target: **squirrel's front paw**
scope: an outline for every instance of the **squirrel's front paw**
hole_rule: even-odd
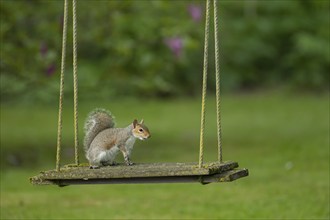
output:
[[[129,166],[135,165],[134,164],[134,163],[129,161],[130,162],[125,163]]]

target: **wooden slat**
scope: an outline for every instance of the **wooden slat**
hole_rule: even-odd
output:
[[[204,176],[202,177],[202,181],[204,184],[214,182],[231,182],[235,180],[249,175],[248,169],[244,169],[235,169],[231,170],[218,174],[216,174],[208,176]]]
[[[98,169],[89,169],[89,167],[74,167],[62,168],[59,172],[55,170],[46,171],[41,173],[41,177],[44,179],[81,179],[110,178],[125,178],[138,177],[171,176],[178,176],[201,175],[207,175],[219,172],[220,171],[230,170],[239,166],[236,162],[226,162],[221,164],[219,163],[215,163],[205,164],[205,166],[200,169],[196,163],[172,163],[142,164],[138,164],[131,166],[122,165],[102,167]]]
[[[38,175],[31,178],[31,183],[38,185],[42,185],[55,184],[59,185],[82,184],[105,183],[155,183],[164,182],[168,183],[173,182],[203,182],[201,183],[231,181],[248,175],[247,170],[233,170],[238,167],[238,162],[231,162],[219,163],[209,163],[204,165],[203,168],[199,168],[197,163],[164,163],[142,164],[138,164],[131,166],[122,165],[107,167],[102,167],[99,169],[91,169],[87,166],[72,167],[66,166],[58,172],[55,170],[45,171]]]
[[[248,169],[235,169],[233,170],[227,171],[221,174],[221,178],[218,174],[207,175],[205,176],[179,176],[157,177],[149,177],[127,178],[108,178],[90,179],[86,180],[82,179],[66,179],[48,180],[44,180],[40,182],[33,184],[42,185],[51,185],[51,184],[60,186],[77,185],[100,184],[140,184],[149,183],[147,184],[154,183],[185,183],[198,182],[202,184],[216,183],[225,182],[230,182],[239,178],[243,177],[248,176]]]

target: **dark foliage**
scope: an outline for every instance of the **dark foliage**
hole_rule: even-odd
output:
[[[93,97],[130,96],[165,97],[183,95],[195,95],[200,93],[202,69],[204,34],[204,1],[130,1],[87,0],[78,2],[77,10],[78,14],[79,70],[79,83],[81,97]],[[220,1],[219,7],[220,19],[220,38],[222,90],[230,90],[251,89],[277,85],[289,85],[293,88],[316,91],[329,89],[330,54],[329,49],[329,1],[324,0],[284,1],[254,1]],[[0,4],[1,16],[1,57],[0,61],[1,75],[1,101],[36,99],[46,101],[52,101],[57,99],[60,65],[63,13],[63,1],[41,0],[20,1],[2,0]],[[72,38],[70,17],[69,27],[66,80],[66,93],[72,93],[71,84]],[[214,63],[213,52],[211,48],[210,73],[210,90],[214,89]],[[212,35],[210,47],[214,46]]]

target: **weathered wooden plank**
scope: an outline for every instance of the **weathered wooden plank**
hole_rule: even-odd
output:
[[[42,185],[55,184],[59,185],[82,184],[105,183],[136,183],[183,182],[196,182],[194,181],[205,183],[231,181],[248,175],[247,169],[240,170],[240,172],[234,169],[238,167],[238,163],[229,161],[224,163],[207,163],[201,168],[199,168],[197,163],[164,163],[142,164],[138,164],[131,166],[122,165],[107,167],[102,167],[99,169],[91,169],[87,166],[75,166],[67,165],[59,171],[53,170],[41,172],[42,173],[30,179],[31,183],[38,185]]]
[[[58,172],[55,170],[47,171],[40,173],[40,178],[47,179],[86,179],[109,178],[120,178],[143,177],[168,176],[179,176],[202,175],[207,175],[233,169],[239,166],[236,162],[226,162],[224,163],[215,163],[205,164],[205,166],[200,169],[196,163],[169,163],[147,164],[138,164],[131,166],[122,165],[116,166],[112,166],[102,167],[99,169],[89,169],[89,167],[73,167],[63,168]]]
[[[249,175],[248,169],[242,168],[244,169],[235,169],[223,172],[223,173],[206,176],[204,176],[202,177],[202,181],[203,183],[220,182],[231,182],[235,180]]]
[[[87,179],[89,180],[81,179],[60,179],[43,182],[37,183],[34,184],[40,184],[44,185],[55,184],[61,186],[73,185],[96,184],[132,184],[155,183],[181,183],[198,182],[204,184],[212,183],[217,182],[228,182],[244,177],[248,175],[248,169],[233,169],[235,170],[226,171],[221,174],[215,174],[203,176],[180,176],[148,177],[126,178],[109,178]]]

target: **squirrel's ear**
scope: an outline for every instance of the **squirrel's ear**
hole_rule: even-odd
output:
[[[140,123],[141,124],[145,123],[144,122],[143,118]]]
[[[133,124],[133,128],[135,128],[138,123],[137,119],[134,119]]]

